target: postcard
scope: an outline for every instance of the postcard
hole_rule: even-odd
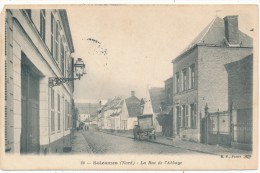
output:
[[[258,76],[259,10],[257,5],[232,4],[228,5],[158,5],[109,4],[89,5],[48,5],[6,5],[2,11],[2,42],[0,63],[1,75],[1,95],[1,111],[6,116],[1,116],[1,148],[0,167],[4,170],[240,170],[257,169],[258,159]]]

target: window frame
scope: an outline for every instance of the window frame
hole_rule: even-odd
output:
[[[46,10],[45,9],[41,9],[40,12],[40,36],[45,43],[46,37]]]
[[[188,90],[187,89],[187,70],[185,67],[182,71],[182,91]]]
[[[51,132],[54,133],[55,133],[55,92],[53,88],[51,88],[51,125],[50,123],[51,127]]]
[[[191,89],[195,88],[195,64],[193,64],[189,67],[190,71],[190,78],[189,76],[190,80],[189,79],[190,82],[190,86],[189,84],[190,88]]]
[[[180,75],[178,71],[176,74],[175,72],[175,93],[179,93],[179,89]]]
[[[60,119],[61,115],[61,101],[60,96],[61,95],[57,94],[57,105],[58,103],[57,108],[58,106],[57,113],[57,130],[60,131],[61,129],[61,117]]]

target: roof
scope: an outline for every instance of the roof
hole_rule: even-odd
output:
[[[141,103],[139,99],[135,96],[132,96],[130,97],[126,99],[125,98],[126,106],[128,111],[129,117],[135,117],[141,114],[141,107],[140,103]]]
[[[228,63],[224,65],[228,73],[233,72],[239,73],[241,74],[242,72],[249,71],[253,71],[253,54],[251,54],[237,61],[233,61],[235,62]]]
[[[165,97],[164,88],[158,87],[151,87],[153,88],[149,89],[150,99],[151,97],[151,102],[154,114],[155,113],[159,113],[161,110],[161,103],[164,102],[165,102]]]
[[[172,105],[169,105],[165,106],[165,108],[160,112],[159,113],[159,114],[164,115],[170,115],[168,114],[172,111],[173,107]]]
[[[215,17],[198,35],[180,54],[180,55],[175,58],[172,62],[176,61],[178,59],[188,52],[194,48],[199,45],[202,46],[227,46],[225,43],[225,29],[224,20],[218,17]],[[253,47],[253,45],[252,38],[245,34],[240,31],[239,30],[240,47]]]

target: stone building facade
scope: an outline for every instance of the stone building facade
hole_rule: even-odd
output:
[[[73,77],[73,59],[71,55],[74,51],[66,10],[46,9],[37,10],[25,9],[7,9],[5,17],[6,31],[5,49],[6,83],[5,94],[6,92],[5,102],[5,151],[12,153],[50,153],[63,152],[63,149],[71,145],[72,110],[74,85],[73,81],[65,83],[59,86],[49,87],[49,77]]]

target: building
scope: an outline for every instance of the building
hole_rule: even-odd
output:
[[[157,114],[158,118],[157,118],[159,123],[161,124],[162,128],[162,135],[169,137],[173,136],[172,135],[173,129],[173,79],[171,76],[169,79],[165,80],[165,88],[164,86],[165,94],[165,101],[161,103],[161,111]]]
[[[172,61],[173,65],[173,86],[174,90],[173,99],[173,135],[184,139],[198,142],[200,140],[200,125],[201,120],[204,116],[204,108],[207,103],[210,112],[223,111],[228,111],[228,90],[228,75],[224,65],[241,59],[251,54],[253,50],[252,42],[252,38],[241,32],[238,27],[238,16],[227,16],[223,19],[217,17],[207,26],[183,52]]]
[[[128,98],[124,100],[123,108],[122,109],[122,113],[120,118],[121,122],[121,126],[120,130],[124,131],[128,130],[132,130],[137,123],[137,116],[141,114],[141,110],[140,101],[135,95],[135,92],[133,91],[131,91],[131,97]]]
[[[75,103],[76,108],[77,106],[78,112],[78,120],[81,122],[92,119],[95,117],[97,117],[97,111],[99,107],[99,103]]]
[[[153,116],[153,122],[155,129],[156,133],[161,134],[162,132],[162,124],[165,122],[160,121],[159,116],[158,116],[162,110],[162,104],[165,103],[165,92],[164,88],[158,87],[151,87],[153,88],[148,88],[146,92],[146,96],[145,98],[141,100],[141,103],[143,115],[152,114]]]
[[[121,97],[116,97],[113,99],[108,100],[106,104],[102,106],[98,109],[98,121],[97,123],[99,128],[114,131],[126,132],[131,131],[134,127],[135,124],[137,124],[137,116],[141,114],[140,111],[140,100],[135,96],[135,92],[131,90],[131,96],[125,99]]]
[[[228,102],[232,110],[231,127],[232,138],[231,145],[234,148],[244,149],[248,150],[252,150],[252,146],[253,112],[253,56],[252,54],[242,59],[226,64],[225,67],[228,73]]]
[[[5,148],[6,152],[15,153],[52,153],[63,152],[63,149],[71,146],[72,110],[74,85],[73,81],[67,82],[59,86],[49,87],[49,77],[74,77],[73,70],[73,59],[70,54],[74,52],[73,42],[66,10],[46,9],[37,10],[25,9],[7,9],[5,19],[6,28],[5,57],[6,76],[5,99]]]

